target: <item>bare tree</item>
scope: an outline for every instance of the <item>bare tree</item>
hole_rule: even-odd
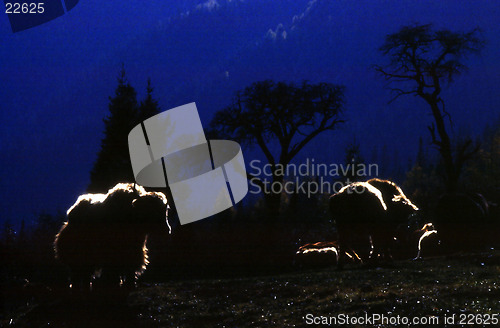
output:
[[[390,58],[389,64],[384,67],[377,66],[376,70],[382,74],[390,83],[395,82],[400,86],[391,88],[395,95],[391,102],[404,95],[412,95],[420,97],[428,104],[435,122],[428,126],[432,138],[432,142],[439,151],[444,165],[446,189],[450,192],[455,191],[464,162],[468,160],[477,152],[478,148],[473,146],[470,137],[453,147],[448,131],[452,124],[451,116],[445,108],[445,103],[441,96],[442,88],[450,84],[454,78],[466,69],[463,62],[468,55],[478,53],[485,46],[477,28],[466,33],[446,30],[434,30],[429,23],[428,25],[403,26],[398,32],[387,36],[384,44],[380,49],[382,53]]]
[[[218,135],[233,139],[247,146],[257,144],[264,154],[272,169],[272,183],[283,183],[283,175],[278,173],[279,167],[283,168],[314,138],[321,133],[328,130],[334,130],[338,124],[344,122],[340,117],[344,102],[344,87],[327,83],[312,84],[305,82],[298,86],[291,83],[267,81],[257,82],[238,92],[232,105],[216,113],[211,123],[211,128]],[[269,193],[264,195],[270,212],[275,215],[279,214],[281,194]],[[264,184],[262,180],[249,174],[248,178],[264,189]],[[269,144],[277,141],[279,148],[279,154],[274,154]]]

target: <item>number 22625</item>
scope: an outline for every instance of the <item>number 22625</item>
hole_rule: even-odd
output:
[[[44,3],[5,3],[6,9],[5,13],[8,14],[40,14],[44,13],[45,9],[44,8]]]

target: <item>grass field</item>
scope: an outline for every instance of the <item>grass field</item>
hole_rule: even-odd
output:
[[[161,284],[142,288],[132,295],[129,300],[141,315],[165,327],[298,327],[307,326],[306,315],[333,316],[343,313],[352,316],[364,316],[372,313],[390,316],[425,317],[435,316],[443,322],[445,315],[460,314],[500,314],[500,252],[488,254],[467,254],[444,258],[435,258],[422,261],[402,261],[380,268],[363,268],[354,266],[339,272],[333,268],[275,276],[222,280],[201,280]],[[381,324],[377,327],[393,326]]]
[[[307,270],[272,276],[260,276],[225,279],[195,280],[182,280],[153,284],[143,283],[122,302],[119,298],[105,297],[97,300],[93,298],[82,301],[69,300],[56,296],[39,301],[32,301],[3,315],[1,324],[12,327],[219,327],[305,327],[314,317],[335,317],[339,320],[340,314],[358,317],[370,317],[374,314],[384,315],[386,320],[407,317],[412,321],[414,317],[437,318],[439,326],[444,326],[444,318],[455,314],[455,326],[467,326],[471,319],[488,321],[491,327],[496,327],[493,314],[500,314],[500,251],[493,251],[486,253],[466,253],[445,257],[432,258],[421,261],[400,261],[373,268],[352,265],[339,272],[333,267],[314,270]],[[395,327],[389,322],[373,322],[359,327]],[[458,324],[462,317],[466,319],[463,325]]]

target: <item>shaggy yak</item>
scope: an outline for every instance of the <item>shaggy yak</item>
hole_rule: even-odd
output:
[[[393,182],[379,179],[372,179],[366,182],[356,182],[344,187],[337,193],[331,196],[329,202],[330,210],[337,227],[339,239],[339,254],[338,267],[341,268],[346,258],[346,251],[351,248],[355,250],[362,260],[384,256],[391,257],[390,250],[395,244],[396,237],[402,226],[407,227],[418,209],[404,194],[402,190]]]
[[[337,241],[333,241],[331,242],[319,242],[306,244],[300,247],[295,254],[294,263],[295,264],[301,267],[318,267],[336,264],[339,258],[339,245]],[[345,254],[353,263],[361,260],[353,250],[351,250]]]
[[[56,237],[54,242],[56,257],[70,268],[72,285],[84,290],[88,288],[93,277],[99,276],[103,284],[111,286],[118,286],[124,284],[129,287],[134,286],[137,278],[145,269],[148,264],[146,242],[149,233],[156,231],[170,234],[170,226],[167,219],[168,204],[165,195],[159,192],[146,192],[143,187],[128,183],[119,183],[106,194],[86,194],[79,196],[75,204],[67,210],[67,221],[63,225]]]
[[[449,193],[442,196],[439,200],[435,209],[435,217],[436,224],[442,233],[443,242],[448,251],[464,250],[488,248],[497,245],[498,235],[498,229],[494,224],[493,216],[490,215],[490,210],[488,201],[480,193],[470,193],[466,194],[460,193]]]

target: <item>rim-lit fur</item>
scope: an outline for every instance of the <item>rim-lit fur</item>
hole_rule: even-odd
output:
[[[147,247],[146,246],[148,234],[157,231],[163,231],[170,234],[170,227],[167,220],[167,213],[168,207],[165,195],[158,192],[147,192],[143,187],[128,183],[120,183],[105,194],[87,194],[79,196],[77,202],[67,211],[67,221],[63,225],[56,237],[54,242],[56,258],[70,267],[73,286],[78,285],[82,288],[88,288],[92,277],[99,276],[104,284],[117,285],[123,283],[133,286],[137,277],[144,272],[148,263]]]
[[[390,250],[393,246],[397,228],[402,224],[407,224],[409,216],[413,214],[419,209],[404,194],[402,190],[392,181],[377,179],[372,179],[366,182],[356,182],[345,187],[330,197],[330,210],[337,227],[339,238],[339,267],[342,267],[345,257],[344,255],[349,248],[356,250],[362,260],[373,259],[381,256],[391,258]]]

